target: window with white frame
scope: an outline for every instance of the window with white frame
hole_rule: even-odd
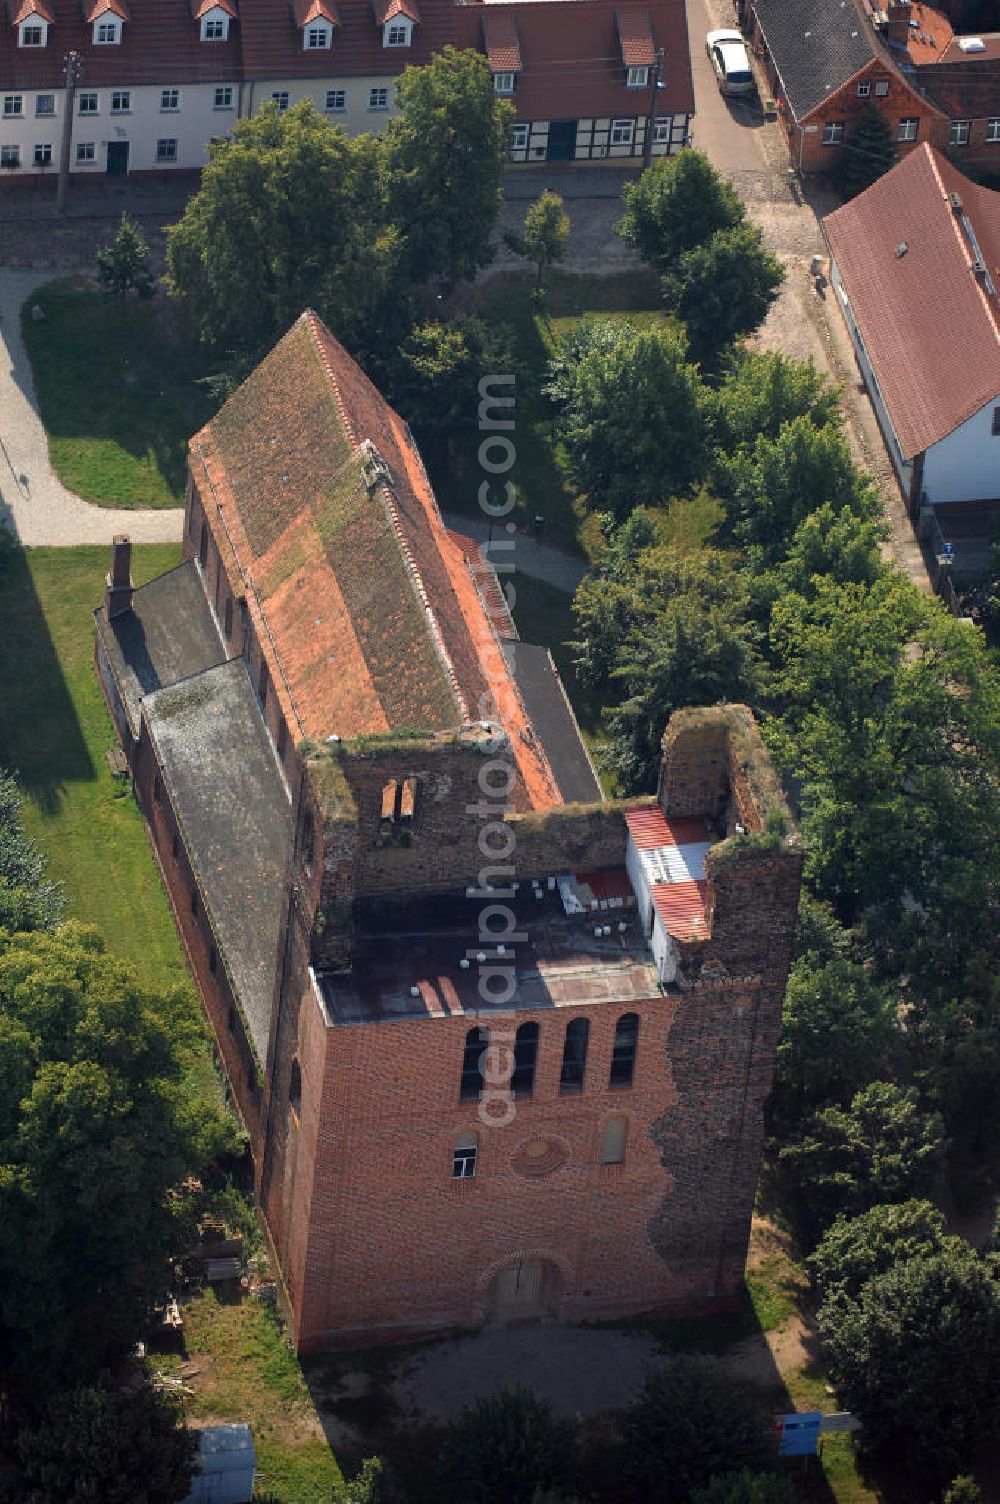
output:
[[[175,162],[177,158],[177,138],[158,138],[156,145],[156,162]]]
[[[223,41],[227,39],[229,18],[223,14],[214,14],[210,13],[203,18],[201,26],[201,41]]]
[[[412,23],[404,18],[395,18],[386,24],[383,35],[383,46],[388,47],[409,47],[411,42]]]
[[[334,112],[341,112],[346,109],[347,101],[347,94],[345,89],[331,89],[326,91],[325,102],[325,107],[327,111]]]
[[[4,145],[0,147],[0,167],[10,169],[20,167],[20,145]]]
[[[178,88],[167,88],[161,90],[160,107],[160,112],[175,112],[179,110],[180,104],[180,93]]]
[[[79,142],[76,147],[76,160],[77,164],[82,164],[93,163],[96,158],[96,147],[94,142]]]
[[[388,109],[388,88],[384,86],[376,86],[370,88],[368,106],[369,110],[384,110]]]
[[[478,1135],[474,1132],[469,1132],[459,1136],[454,1146],[452,1165],[452,1177],[460,1179],[475,1178],[478,1150]]]
[[[128,113],[131,109],[131,95],[130,91],[124,90],[112,91],[111,102],[111,110],[112,114]]]
[[[304,50],[316,50],[329,49],[332,44],[332,26],[322,22],[317,22],[307,27],[304,34]]]
[[[917,139],[919,124],[919,117],[905,117],[899,120],[897,139],[901,142],[911,142]]]
[[[19,47],[44,47],[46,40],[46,28],[41,24],[35,21],[22,23],[19,36]]]
[[[654,120],[653,144],[669,144],[671,128],[671,121],[670,117],[659,117]]]
[[[985,140],[987,143],[994,144],[1000,143],[1000,117],[988,119],[986,129]]]
[[[857,84],[857,93],[859,97],[864,98],[870,97],[871,91],[871,82],[864,81]]]
[[[612,120],[610,142],[611,146],[632,146],[634,138],[635,121],[626,119]]]
[[[969,141],[970,121],[953,121],[950,125],[948,146],[954,147],[967,145]]]
[[[217,86],[214,92],[214,108],[217,110],[227,110],[233,107],[233,86]]]
[[[35,113],[37,117],[49,117],[54,116],[56,112],[55,103],[55,94],[37,94],[35,102]]]
[[[845,121],[829,121],[825,123],[823,131],[822,142],[823,146],[835,146],[842,143],[844,137]]]
[[[289,108],[289,95],[288,91],[276,91],[271,93],[271,100],[276,106],[279,113],[284,113]]]
[[[23,113],[23,96],[19,94],[3,96],[3,117],[8,119],[21,117]]]
[[[649,76],[649,70],[648,66],[629,66],[627,70],[627,78],[626,82],[628,88],[643,88],[648,86]]]
[[[887,97],[889,89],[889,84],[888,80],[875,80],[875,97]]]
[[[497,95],[508,96],[514,94],[515,84],[515,74],[512,72],[499,72],[494,74],[494,88]]]
[[[99,113],[99,95],[95,92],[83,92],[78,97],[78,113],[81,115],[95,115]]]
[[[44,167],[51,165],[52,159],[52,147],[51,143],[35,144],[33,151],[33,161],[36,166]]]
[[[513,126],[511,138],[511,149],[516,151],[527,150],[529,139],[529,125],[524,123],[518,123]]]
[[[104,18],[95,23],[93,29],[93,42],[97,45],[114,45],[120,43],[121,37],[120,22],[114,19]]]

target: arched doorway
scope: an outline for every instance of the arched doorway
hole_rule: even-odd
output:
[[[559,1272],[555,1265],[544,1258],[529,1255],[520,1258],[499,1270],[493,1280],[493,1315],[499,1319],[505,1320],[549,1314],[553,1309],[559,1287]]]

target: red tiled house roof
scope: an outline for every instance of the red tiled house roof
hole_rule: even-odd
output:
[[[619,16],[648,16],[653,48],[664,48],[665,61],[657,114],[693,114],[694,102],[685,11],[681,0],[655,0],[647,7],[619,7],[610,0],[501,0],[497,3],[472,3],[456,6],[458,45],[487,51],[494,71],[519,71],[513,105],[519,121],[590,117],[635,116],[648,110],[649,91],[627,89]],[[493,44],[502,24],[516,24],[516,41],[520,61],[517,69],[494,60]]]
[[[409,429],[315,315],[307,311],[191,444],[191,465],[215,532],[229,539],[260,641],[270,650],[272,682],[294,734],[317,739],[411,727],[442,731],[481,718],[490,693],[495,697],[497,717],[509,732],[524,791],[522,802],[540,808],[561,802],[554,774],[531,728],[462,549],[446,529]]]
[[[975,272],[973,249],[948,195],[956,193],[974,231],[995,287],[1000,291],[1000,195],[966,180],[938,150],[924,143],[859,196],[824,219],[830,245],[905,459],[923,452],[972,417],[1000,393],[1000,305]]]
[[[334,0],[294,0],[294,13],[297,26],[303,28],[312,22],[318,20],[325,20],[333,26],[340,26],[340,17]]]
[[[130,20],[130,12],[124,0],[91,0],[91,3],[85,6],[85,19],[90,26],[103,15],[110,13],[125,21]]]
[[[416,23],[420,23],[421,17],[420,12],[415,0],[373,0],[373,12],[378,25],[383,26],[390,20],[401,15]]]
[[[623,61],[626,66],[651,66],[655,61],[655,50],[652,33],[649,10],[632,7],[624,7],[617,12],[617,22]]]
[[[509,10],[497,12],[490,10],[483,16],[483,30],[484,42],[491,69],[495,71],[520,71],[522,64],[514,13]]]
[[[406,66],[420,66],[456,39],[455,6],[452,0],[421,0],[419,11],[412,0],[398,0],[393,14],[401,14],[416,22],[409,48],[383,47],[382,25],[370,0],[335,0],[339,25],[334,37],[332,54],[328,49],[303,50],[301,30],[291,5],[275,6],[275,0],[240,0],[240,28],[246,77],[252,80],[341,77],[381,77],[401,73]],[[388,9],[384,19],[391,19]]]
[[[51,4],[44,0],[14,0],[8,0],[7,10],[11,25],[15,27],[34,16],[39,18],[50,24],[54,24],[56,18]]]

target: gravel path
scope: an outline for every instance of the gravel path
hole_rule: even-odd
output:
[[[37,411],[29,360],[20,335],[20,308],[36,288],[53,277],[52,271],[0,269],[0,519],[12,527],[24,546],[108,544],[115,533],[126,531],[135,542],[172,542],[181,539],[183,510],[117,510],[91,505],[64,487],[54,473],[49,461],[46,435]]]
[[[585,562],[553,546],[517,531],[510,540],[512,547],[506,551],[495,549],[492,556],[497,563],[512,563],[516,571],[529,577],[541,580],[569,594],[574,593],[589,568]],[[447,527],[481,543],[489,537],[488,523],[477,518],[449,512],[442,514]],[[495,540],[504,540],[504,535],[499,527],[495,531]]]

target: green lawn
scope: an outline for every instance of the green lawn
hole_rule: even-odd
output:
[[[163,985],[187,979],[187,970],[139,812],[123,781],[111,776],[105,753],[117,743],[93,665],[93,608],[101,602],[110,550],[98,548],[36,549],[15,553],[0,586],[0,763],[16,772],[26,793],[25,825],[46,854],[53,877],[64,885],[73,916],[98,926],[112,950],[132,961],[149,984]],[[138,546],[133,552],[133,574],[138,585],[178,563],[179,545]]]
[[[478,287],[462,290],[450,312],[474,313],[486,321],[506,325],[512,330],[518,370],[515,441],[517,461],[510,475],[519,492],[513,520],[528,525],[536,515],[544,518],[543,538],[584,557],[594,557],[599,547],[599,533],[581,497],[570,481],[553,432],[550,409],[541,394],[547,363],[557,340],[587,314],[602,314],[646,324],[667,321],[660,310],[658,278],[643,271],[601,276],[551,272],[541,305],[533,299],[533,277],[526,273],[500,274]],[[479,515],[478,487],[483,475],[477,460],[479,434],[471,432],[453,441],[446,463],[428,466],[441,506],[446,509]]]
[[[22,311],[22,332],[31,359],[42,420],[49,436],[50,459],[57,474],[68,487],[95,504],[118,507],[170,507],[183,504],[187,439],[207,421],[215,405],[197,379],[208,372],[205,358],[197,343],[181,335],[175,306],[162,295],[148,301],[112,298],[65,281],[52,283],[33,294]],[[37,303],[45,310],[45,321],[34,322],[28,310]]]

